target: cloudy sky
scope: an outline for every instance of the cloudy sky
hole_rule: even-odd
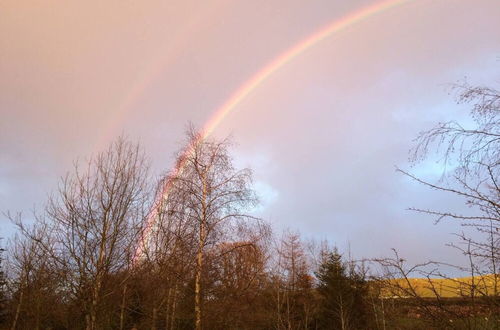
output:
[[[456,104],[448,84],[466,79],[471,84],[500,86],[500,1],[494,0],[415,0],[371,16],[319,42],[272,74],[239,104],[214,131],[216,137],[232,135],[237,145],[233,152],[238,165],[253,167],[257,191],[263,200],[257,214],[270,221],[277,231],[287,227],[298,230],[307,238],[328,239],[344,249],[350,244],[353,255],[371,257],[387,255],[394,246],[413,262],[431,258],[449,261],[458,260],[455,252],[444,246],[460,228],[451,222],[435,226],[432,219],[405,210],[412,206],[443,209],[463,207],[451,197],[426,190],[394,171],[396,166],[409,169],[408,151],[416,134],[439,121],[466,117],[468,107]],[[137,1],[127,0],[91,1],[28,1],[8,0],[0,2],[0,211],[23,211],[29,220],[30,209],[43,207],[47,194],[56,188],[59,178],[71,169],[72,161],[103,149],[121,133],[141,142],[149,154],[156,174],[169,169],[183,139],[183,132],[188,120],[201,127],[242,84],[278,55],[329,24],[380,1],[367,0],[205,1]],[[411,170],[428,179],[437,179],[441,173],[434,163],[424,162]],[[4,216],[0,218],[0,236],[10,236],[14,231]]]

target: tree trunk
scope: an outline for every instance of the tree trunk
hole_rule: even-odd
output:
[[[91,319],[90,314],[86,314],[85,316],[86,326],[86,330],[90,330],[92,329],[91,326]]]
[[[157,309],[158,308],[154,307],[152,313],[153,311],[152,319],[152,323],[151,330],[156,330],[156,325],[157,313]]]
[[[385,300],[381,299],[382,309],[382,316],[383,330],[386,330],[386,326],[385,313],[384,301]]]
[[[170,321],[170,308],[172,303],[171,302],[171,298],[172,288],[169,286],[168,290],[166,303],[165,318],[165,329],[167,330],[169,329]]]
[[[342,296],[339,297],[340,301],[340,305],[339,303],[340,309],[340,314],[341,324],[341,328],[342,330],[346,330],[345,319],[343,304]]]
[[[195,330],[202,330],[201,291],[201,282],[203,263],[203,255],[205,243],[206,236],[207,214],[207,207],[206,202],[207,198],[207,194],[206,173],[202,174],[202,182],[203,188],[201,202],[202,211],[202,215],[200,223],[199,242],[198,250],[197,255],[197,262],[195,284]]]
[[[120,330],[123,330],[124,326],[124,318],[125,304],[126,298],[127,284],[125,284],[123,289],[123,293],[121,306],[120,311]]]
[[[100,286],[100,279],[98,279],[96,285],[93,290],[93,294],[91,307],[90,316],[90,329],[92,330],[96,330],[97,328],[97,312],[99,296]]]
[[[12,323],[11,330],[15,330],[16,329],[17,321],[19,317],[21,307],[23,299],[24,292],[25,291],[21,290],[18,304],[16,308],[16,310],[14,318]]]
[[[177,301],[177,290],[178,284],[176,283],[174,287],[173,298],[172,305],[172,309],[170,323],[170,329],[173,330],[175,327],[175,317]]]
[[[200,226],[200,238],[198,250],[197,255],[197,262],[195,282],[195,330],[202,330],[201,321],[201,281],[203,261],[204,229],[204,223],[202,222]]]

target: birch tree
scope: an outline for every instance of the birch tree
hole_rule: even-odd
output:
[[[203,290],[202,285],[203,281],[205,256],[209,249],[215,247],[218,242],[229,242],[241,233],[251,219],[258,221],[247,213],[257,201],[255,194],[251,188],[252,174],[249,169],[236,170],[229,152],[230,142],[226,139],[219,141],[205,138],[191,127],[187,133],[187,148],[179,154],[176,165],[176,169],[169,177],[169,194],[176,194],[182,198],[182,216],[185,222],[192,224],[197,241],[196,246],[194,280],[194,295],[195,329],[202,329]]]

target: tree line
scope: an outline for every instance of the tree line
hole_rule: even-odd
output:
[[[425,158],[433,145],[444,147],[444,162],[455,164],[454,170],[446,173],[449,181],[428,182],[402,170],[403,174],[426,186],[462,197],[475,213],[464,215],[445,210],[414,209],[443,219],[451,218],[480,233],[480,240],[464,231],[453,246],[469,260],[469,267],[460,267],[475,279],[460,296],[460,302],[451,301],[435,288],[434,277],[448,278],[436,262],[410,266],[395,252],[395,257],[353,261],[326,242],[305,242],[297,231],[286,230],[282,234],[273,233],[267,221],[252,216],[252,210],[259,202],[252,188],[252,173],[250,169],[236,169],[230,153],[231,141],[205,138],[191,126],[187,131],[185,147],[177,155],[175,169],[156,180],[151,174],[146,156],[140,146],[124,138],[119,138],[107,150],[96,155],[83,164],[75,164],[73,171],[61,179],[58,190],[50,196],[43,211],[35,213],[33,223],[26,223],[20,214],[6,214],[17,226],[18,232],[9,242],[0,258],[0,328],[11,329],[359,329],[441,328],[458,327],[473,329],[498,327],[498,283],[500,192],[498,180],[500,161],[500,92],[490,88],[459,86],[458,100],[474,104],[471,113],[475,127],[465,128],[456,122],[442,123],[418,136],[413,161]],[[411,277],[421,277],[434,296],[429,299],[421,296]],[[478,285],[487,278],[492,283],[485,286]]]

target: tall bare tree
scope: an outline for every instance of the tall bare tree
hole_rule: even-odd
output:
[[[274,292],[276,307],[276,328],[281,329],[308,329],[312,320],[312,295],[313,279],[311,269],[311,263],[305,249],[299,233],[286,230],[275,244],[273,272]]]
[[[73,174],[69,174],[62,180],[58,193],[50,198],[44,213],[37,216],[34,228],[44,228],[45,232],[43,236],[33,235],[33,231],[18,220],[17,225],[25,235],[38,243],[43,250],[50,255],[51,262],[59,268],[64,281],[62,289],[82,311],[82,320],[72,320],[77,323],[84,323],[86,329],[92,330],[106,326],[99,323],[99,317],[104,316],[102,303],[104,298],[109,296],[112,292],[120,289],[112,280],[111,274],[126,270],[129,265],[139,223],[141,223],[148,208],[148,166],[143,153],[139,146],[120,138],[105,151],[90,159],[83,169],[76,163]]]
[[[168,194],[175,194],[182,199],[182,216],[186,222],[192,224],[197,238],[194,290],[195,328],[202,329],[202,309],[203,301],[202,278],[204,274],[204,260],[208,249],[214,247],[218,242],[231,241],[240,234],[245,232],[245,228],[249,219],[254,219],[248,213],[257,200],[251,186],[252,180],[251,171],[247,169],[239,170],[235,169],[228,149],[231,145],[227,139],[220,141],[207,139],[191,127],[187,133],[187,148],[181,152],[177,160],[176,169],[168,178],[169,190]]]
[[[149,310],[146,314],[150,316],[151,328],[156,327],[156,323],[164,323],[167,330],[175,327],[181,289],[193,278],[193,273],[197,240],[195,227],[190,219],[186,219],[184,209],[184,200],[182,194],[172,190],[170,177],[168,176],[159,181],[156,194],[157,198],[144,227],[141,239],[137,248],[136,265],[137,274],[142,280],[143,309]],[[163,322],[159,321],[162,316]]]

